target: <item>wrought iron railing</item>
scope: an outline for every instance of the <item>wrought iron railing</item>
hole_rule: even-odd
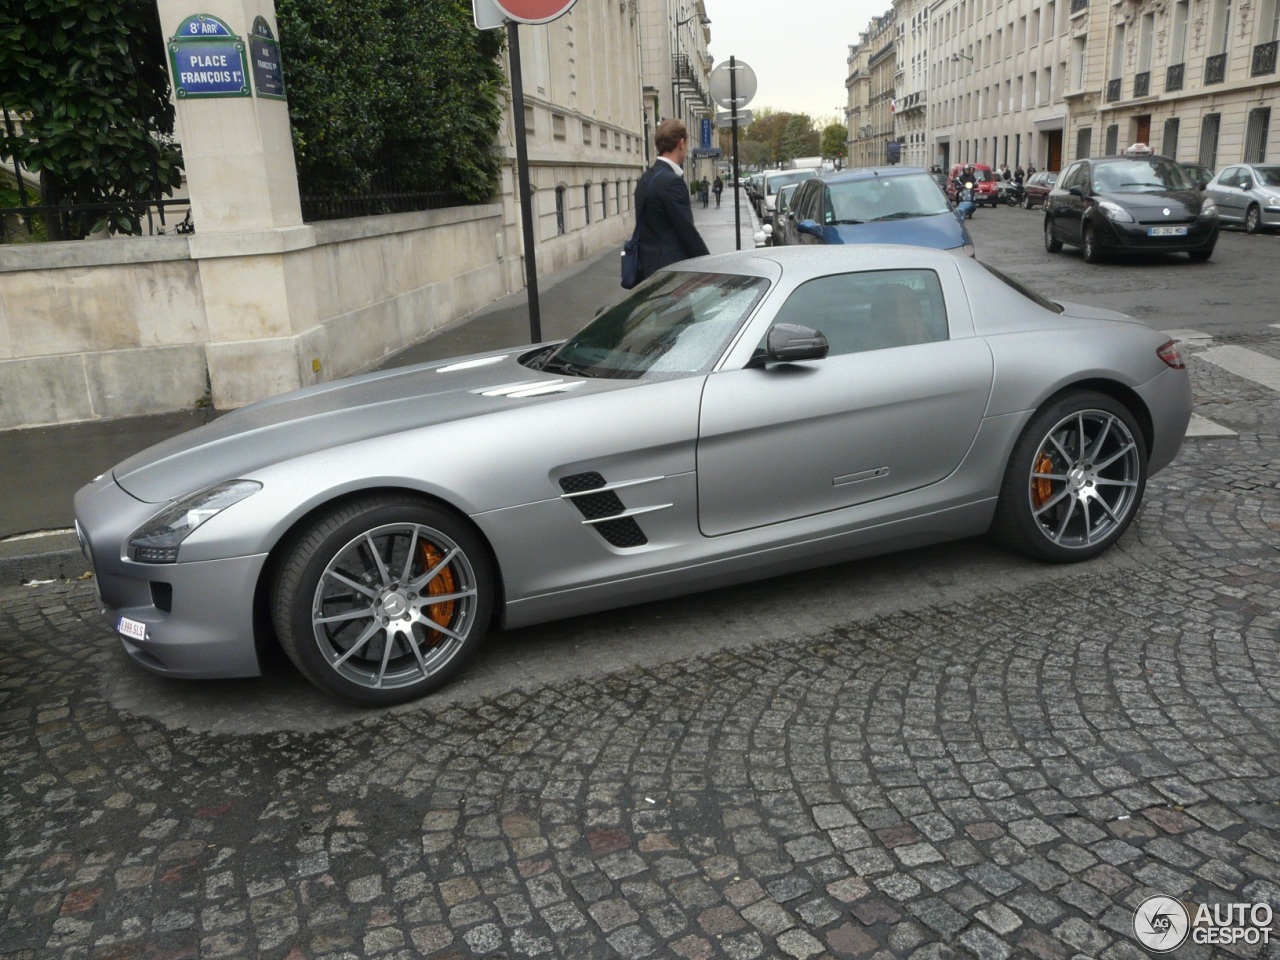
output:
[[[1106,102],[1114,102],[1120,99],[1122,86],[1122,77],[1108,80],[1106,87]]]
[[[1204,84],[1211,84],[1223,82],[1225,77],[1227,54],[1224,53],[1208,57],[1205,62],[1205,69]]]
[[[1135,75],[1133,97],[1138,98],[1149,96],[1150,91],[1150,84],[1151,74],[1149,70]]]
[[[1170,92],[1183,90],[1185,63],[1173,64],[1168,66],[1166,72],[1165,90]]]
[[[1280,42],[1276,41],[1255,45],[1253,51],[1251,77],[1261,76],[1275,73],[1277,62],[1277,48]]]
[[[100,218],[91,215],[114,213],[117,217],[126,216],[137,224],[141,235],[155,236],[170,233],[191,234],[195,229],[190,217],[190,201],[186,199],[124,200],[109,203],[43,204],[21,202],[26,199],[25,192],[20,192],[20,205],[13,207],[0,207],[0,221],[7,217],[19,217],[17,228],[34,238],[42,221],[46,226],[46,235],[54,237],[55,233],[49,225],[51,220],[60,220],[63,226],[59,233],[70,238],[77,234],[72,224]],[[0,229],[0,243],[6,238],[7,229]],[[185,216],[179,217],[171,210],[176,207]]]

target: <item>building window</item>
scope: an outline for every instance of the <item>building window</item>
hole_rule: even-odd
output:
[[[565,140],[567,135],[566,132],[566,118],[562,115],[552,114],[552,130],[554,139],[561,140]]]
[[[1198,162],[1216,171],[1216,163],[1221,114],[1209,114],[1203,118],[1202,123]]]
[[[566,188],[563,186],[557,186],[555,193],[556,197],[556,212],[557,234],[563,236],[566,232],[565,199]]]
[[[584,207],[585,223],[589,225],[592,221],[591,216],[591,184],[589,183],[584,185]]]
[[[1176,159],[1180,127],[1180,121],[1177,117],[1166,120],[1164,127],[1161,153],[1171,159]]]
[[[1189,8],[1189,0],[1178,0],[1174,7],[1173,18],[1173,27],[1169,58],[1170,64],[1179,64],[1185,62],[1187,31]]]
[[[1080,159],[1089,157],[1092,149],[1091,144],[1091,136],[1092,132],[1091,127],[1082,127],[1077,132],[1077,137],[1076,158]]]
[[[601,185],[602,219],[607,219],[608,215],[608,181],[603,181]]]
[[[1231,0],[1217,0],[1214,7],[1209,50],[1211,56],[1226,54],[1228,45],[1231,17]]]
[[[1119,128],[1118,124],[1112,124],[1107,127],[1105,135],[1104,154],[1109,155],[1115,155],[1118,151],[1118,140]]]
[[[1263,163],[1266,159],[1266,145],[1269,129],[1270,107],[1262,107],[1253,109],[1249,112],[1243,159],[1245,163]]]

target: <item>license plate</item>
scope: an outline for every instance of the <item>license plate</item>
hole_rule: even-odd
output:
[[[141,622],[135,621],[125,617],[120,617],[117,624],[117,632],[122,635],[140,641],[146,640],[146,624]]]
[[[1187,233],[1187,226],[1158,226],[1149,228],[1148,233],[1149,236],[1185,236]]]

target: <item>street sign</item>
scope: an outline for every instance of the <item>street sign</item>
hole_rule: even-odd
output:
[[[715,123],[718,128],[727,128],[732,126],[735,121],[733,113],[718,113],[715,118]],[[736,122],[739,127],[743,127],[751,123],[753,118],[752,111],[748,109],[739,109],[736,115]]]
[[[493,3],[506,18],[519,23],[532,24],[543,24],[554,20],[568,12],[577,0],[492,0]]]
[[[251,96],[245,58],[245,44],[224,22],[209,14],[196,14],[185,19],[168,43],[175,91],[179,99],[226,97],[246,97]]]
[[[705,150],[711,148],[712,134],[712,122],[710,118],[703,117],[700,121],[700,147]]]
[[[258,97],[272,99],[285,100],[285,93],[279,45],[264,17],[256,16],[249,38],[249,46],[255,90]]]
[[[473,8],[473,17],[476,27],[481,30],[495,29],[503,27],[506,21],[506,16],[497,6],[494,0],[472,0]]]
[[[690,151],[690,155],[695,159],[707,158],[712,159],[719,159],[722,155],[722,149],[718,148],[701,148]]]
[[[729,110],[735,105],[733,101],[736,94],[736,106],[740,108],[748,104],[755,96],[757,89],[757,78],[752,68],[742,61],[734,58],[732,75],[730,65],[723,62],[715,67],[709,77],[709,91],[712,98],[722,108]]]

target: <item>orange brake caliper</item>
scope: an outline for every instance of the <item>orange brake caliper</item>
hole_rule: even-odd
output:
[[[452,565],[440,571],[428,584],[427,591],[429,596],[438,596],[455,592],[455,577]],[[456,604],[455,599],[429,605],[427,613],[430,619],[441,626],[448,626],[452,619]],[[435,544],[424,542],[421,546],[421,553],[424,566],[424,572],[433,568],[443,560],[444,555]],[[431,642],[438,642],[442,635],[434,631]]]
[[[1034,507],[1039,508],[1052,497],[1052,481],[1047,477],[1034,477],[1032,481],[1032,498]],[[1042,451],[1033,468],[1033,474],[1044,474],[1053,472],[1053,462],[1047,453]]]

